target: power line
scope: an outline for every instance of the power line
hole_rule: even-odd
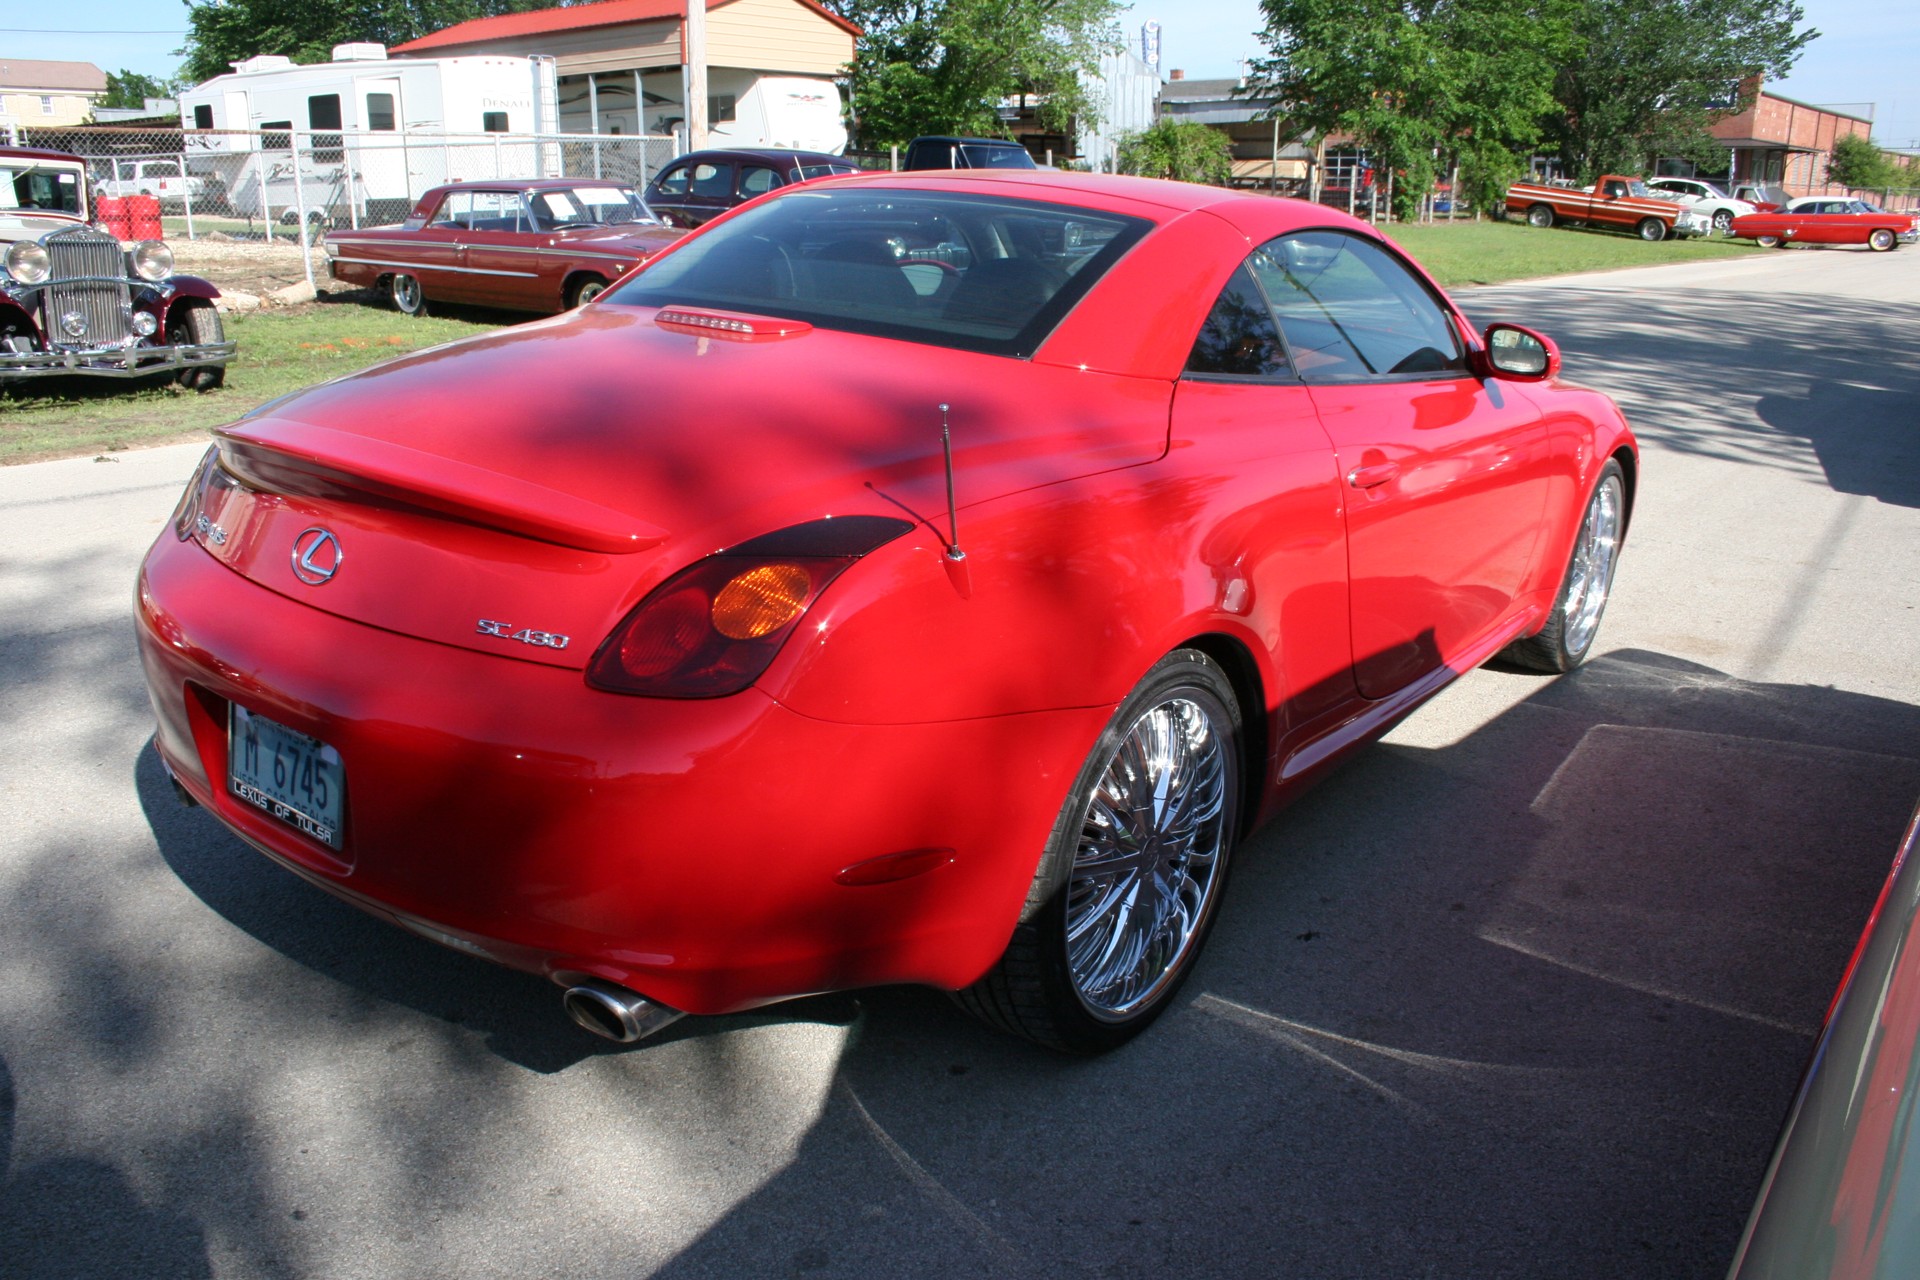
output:
[[[0,28],[0,33],[9,34],[57,34],[80,35],[178,35],[187,34],[186,29],[144,30],[54,29],[23,28]]]

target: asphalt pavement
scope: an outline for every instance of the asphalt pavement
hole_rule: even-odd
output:
[[[158,765],[128,617],[136,563],[165,523],[200,448],[188,445],[0,471],[0,1277],[659,1277],[811,1276],[1712,1277],[1723,1274],[1807,1052],[1920,784],[1920,249],[1888,254],[1812,250],[1462,292],[1472,317],[1533,323],[1561,340],[1568,376],[1615,394],[1641,434],[1644,479],[1596,660],[1567,678],[1475,670],[1258,834],[1245,847],[1212,944],[1176,1008],[1133,1046],[1098,1061],[1069,1061],[988,1033],[932,992],[892,989],[801,1001],[740,1017],[686,1020],[637,1048],[606,1045],[571,1025],[551,985],[456,954],[360,915],[282,872],[173,798]]]

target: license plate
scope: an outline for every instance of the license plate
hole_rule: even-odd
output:
[[[344,771],[339,753],[330,745],[231,703],[229,742],[229,789],[233,795],[335,850],[340,849],[344,791]]]

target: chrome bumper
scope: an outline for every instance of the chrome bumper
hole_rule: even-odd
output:
[[[207,344],[184,344],[168,347],[119,347],[49,352],[23,353],[0,349],[0,381],[55,376],[143,377],[167,370],[225,364],[237,352],[236,340]]]

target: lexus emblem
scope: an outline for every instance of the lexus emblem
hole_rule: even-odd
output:
[[[322,585],[331,580],[342,564],[344,556],[337,536],[324,527],[315,526],[302,531],[294,540],[291,556],[292,571],[301,582],[313,586]]]

